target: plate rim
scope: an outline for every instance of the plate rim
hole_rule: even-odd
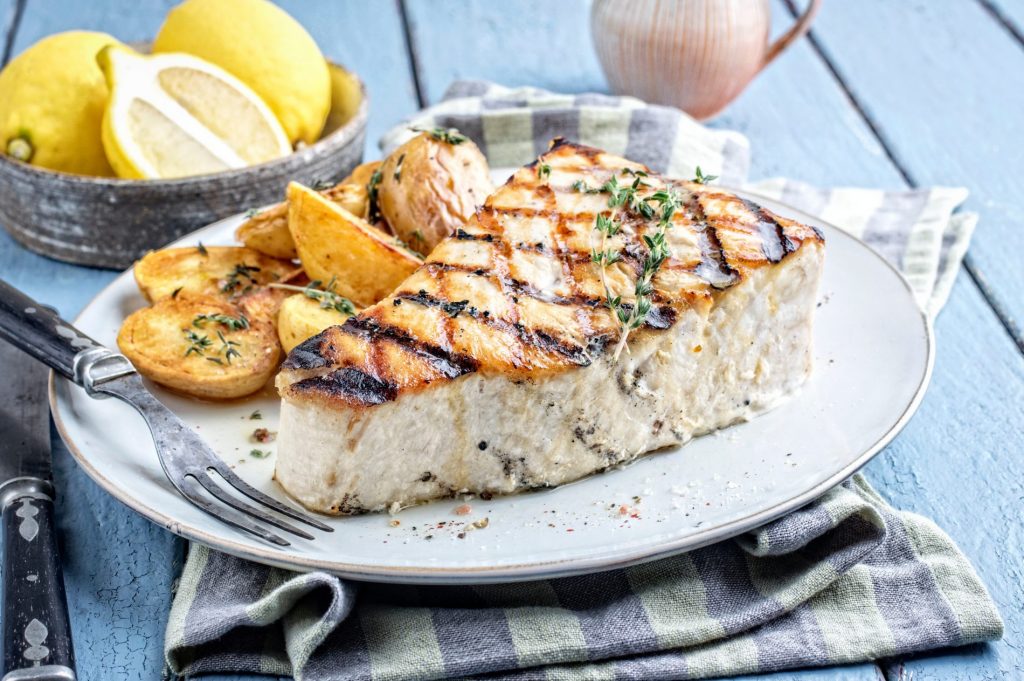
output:
[[[926,349],[925,367],[913,396],[893,425],[872,444],[856,455],[851,462],[821,482],[769,507],[722,524],[653,546],[632,548],[624,555],[615,557],[563,558],[492,566],[368,566],[271,552],[269,548],[265,551],[208,533],[201,528],[184,524],[147,505],[121,489],[96,469],[71,437],[58,409],[57,375],[51,370],[48,382],[48,401],[56,429],[78,465],[108,494],[137,513],[180,537],[254,562],[295,571],[323,571],[353,580],[411,584],[478,584],[540,580],[607,571],[644,563],[684,553],[730,538],[767,523],[814,500],[855,474],[889,444],[902,431],[918,409],[930,383],[935,361],[935,340],[932,320],[916,301],[914,307],[922,324]],[[798,219],[828,226],[867,251],[895,275],[910,297],[914,299],[913,289],[902,273],[861,239],[833,224],[774,198],[747,189],[725,189],[745,196],[781,206]],[[85,305],[73,321],[75,325],[131,269],[120,273]],[[219,223],[239,219],[240,213],[205,226],[171,242],[169,247]]]

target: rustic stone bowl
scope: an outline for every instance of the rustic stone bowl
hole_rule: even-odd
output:
[[[364,85],[356,75],[332,64],[332,108],[321,140],[280,159],[247,168],[172,180],[130,180],[72,175],[34,167],[0,154],[0,221],[18,242],[38,253],[67,262],[98,267],[125,269],[145,253],[207,224],[242,211],[282,200],[287,183],[292,180],[307,184],[340,180],[361,162],[368,114],[368,101]]]

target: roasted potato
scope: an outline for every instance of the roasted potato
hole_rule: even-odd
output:
[[[177,295],[212,295],[227,299],[237,297],[267,283],[287,279],[299,268],[290,261],[272,258],[247,247],[198,246],[200,247],[173,248],[150,252],[135,264],[134,273],[138,286],[145,297],[152,302]]]
[[[293,240],[287,226],[287,204],[283,202],[262,210],[251,216],[236,229],[235,238],[247,247],[269,256],[284,259],[293,259],[297,257]]]
[[[289,228],[305,270],[310,278],[326,282],[334,279],[336,292],[360,306],[367,306],[383,298],[393,290],[421,264],[421,260],[414,254],[360,218],[308,188],[293,182],[288,186]]]
[[[234,236],[247,247],[275,258],[295,259],[297,255],[294,242],[288,228],[288,213],[287,202],[282,202],[255,213],[237,228]],[[337,203],[350,212],[360,217],[366,217],[368,205],[368,196],[366,183],[344,182],[320,192],[327,198]],[[363,164],[377,166],[380,162],[373,164]],[[353,174],[359,171],[360,166]]]
[[[340,309],[329,300],[324,303],[299,292],[286,298],[280,306],[277,327],[280,342],[285,352],[290,352],[296,345],[330,327],[341,324],[357,310],[350,312]]]
[[[282,354],[274,325],[264,320],[248,318],[238,307],[218,297],[180,295],[174,298],[164,297],[152,306],[133,313],[124,321],[117,338],[118,347],[142,375],[162,385],[195,397],[218,399],[237,398],[261,389],[274,373]]]
[[[378,160],[361,164],[354,169],[347,177],[342,180],[340,184],[351,184],[363,186],[365,188],[370,181],[373,175],[382,166],[382,161]]]
[[[381,166],[381,179],[378,188],[378,202],[381,213],[395,235],[417,252],[426,255],[444,238],[466,223],[493,190],[486,159],[471,140],[455,133],[441,130],[421,133],[393,151]]]

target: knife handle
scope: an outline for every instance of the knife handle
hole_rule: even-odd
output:
[[[59,317],[55,312],[39,303],[4,281],[0,279],[0,338],[7,341],[68,378],[74,379],[74,358],[81,350],[98,346],[96,342]]]
[[[52,489],[47,482],[27,478],[11,480],[4,486],[2,519],[3,525],[3,639],[3,675],[1,681],[72,681],[76,678],[71,633],[67,610],[65,591],[56,538]]]

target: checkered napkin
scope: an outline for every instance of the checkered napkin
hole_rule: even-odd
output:
[[[166,659],[174,673],[259,672],[316,681],[340,679],[395,680],[479,677],[490,679],[688,679],[854,662],[999,638],[1002,619],[974,570],[950,539],[928,519],[890,508],[859,475],[804,508],[748,534],[680,556],[601,574],[517,584],[447,587],[358,584],[323,573],[298,574],[250,563],[193,544],[175,598],[166,635]],[[411,125],[457,127],[480,144],[494,167],[519,165],[533,160],[556,134],[621,154],[674,176],[691,177],[696,164],[728,186],[745,185],[750,145],[740,133],[706,128],[676,110],[603,95],[562,95],[529,88],[510,90],[482,82],[455,83],[442,103],[419,114]],[[947,296],[977,218],[952,212],[967,196],[964,189],[937,188],[894,192],[858,189],[820,189],[785,180],[770,180],[745,186],[811,212],[864,238],[906,274],[922,306],[936,314]],[[405,125],[386,136],[381,145],[390,149],[409,133]]]

